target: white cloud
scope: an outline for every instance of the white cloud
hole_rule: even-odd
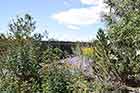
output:
[[[81,0],[81,3],[84,4],[91,5],[95,5],[100,4],[98,3],[102,0]]]
[[[71,25],[67,25],[67,28],[74,30],[80,30],[80,27],[79,26]]]
[[[72,9],[71,9],[64,11],[59,12],[52,15],[51,17],[55,20],[62,24],[67,25],[68,25],[68,28],[76,28],[71,26],[73,25],[79,25],[77,26],[84,25],[94,24],[97,23],[99,20],[100,22],[101,16],[101,11],[104,11],[102,10],[106,8],[102,7],[104,6],[103,1],[104,0],[81,0],[82,5],[83,4],[94,5],[92,6],[84,8]]]
[[[98,8],[99,10],[100,7],[100,10],[98,11],[102,12],[100,11],[108,12],[109,10],[104,2],[106,0],[81,0],[79,1],[83,4],[89,5],[93,5],[93,6]]]
[[[57,13],[53,15],[52,14],[52,18],[56,20],[60,23],[71,25],[79,25],[92,24],[96,22],[100,19],[100,13],[98,11],[100,10],[96,7],[91,7],[87,8],[73,9],[67,10],[69,11],[64,11]]]

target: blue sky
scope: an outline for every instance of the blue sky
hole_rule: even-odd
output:
[[[13,18],[17,15],[23,15],[26,13],[28,13],[32,15],[37,23],[36,25],[37,27],[36,32],[42,33],[46,30],[48,31],[50,39],[51,38],[53,38],[58,40],[71,41],[87,41],[92,39],[96,37],[96,34],[99,28],[103,28],[104,26],[103,22],[100,21],[101,19],[100,13],[103,9],[103,5],[102,0],[0,0],[0,33],[7,32],[8,30],[8,24],[12,18]]]

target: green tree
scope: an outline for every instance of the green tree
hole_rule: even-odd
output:
[[[106,14],[104,18],[105,18],[107,25],[106,33],[105,31],[99,30],[98,35],[97,34],[98,41],[96,44],[95,60],[96,62],[94,67],[95,71],[95,73],[103,84],[103,81],[105,86],[109,84],[110,87],[115,89],[120,88],[127,88],[132,87],[130,88],[139,87],[140,85],[140,81],[139,77],[140,73],[140,60],[140,56],[139,52],[140,48],[140,12],[139,8],[140,2],[139,0],[106,0],[106,3],[110,9],[110,12]]]

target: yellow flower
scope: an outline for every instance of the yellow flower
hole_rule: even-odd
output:
[[[82,53],[82,54],[88,56],[92,56],[94,51],[94,48],[93,47],[89,48],[91,47],[86,48],[88,47],[83,47],[82,49],[81,47]]]

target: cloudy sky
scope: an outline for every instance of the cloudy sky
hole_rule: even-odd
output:
[[[37,26],[36,32],[44,33],[44,30],[47,30],[49,34],[49,37],[52,38],[59,40],[70,41],[87,41],[92,39],[96,37],[96,34],[99,28],[103,28],[104,26],[103,22],[101,22],[101,12],[105,10],[103,2],[103,0],[0,0],[0,33],[7,32],[8,23],[11,21],[9,20],[13,18],[17,15],[22,15],[26,13],[28,13],[32,15],[36,21],[37,22],[36,26]]]

